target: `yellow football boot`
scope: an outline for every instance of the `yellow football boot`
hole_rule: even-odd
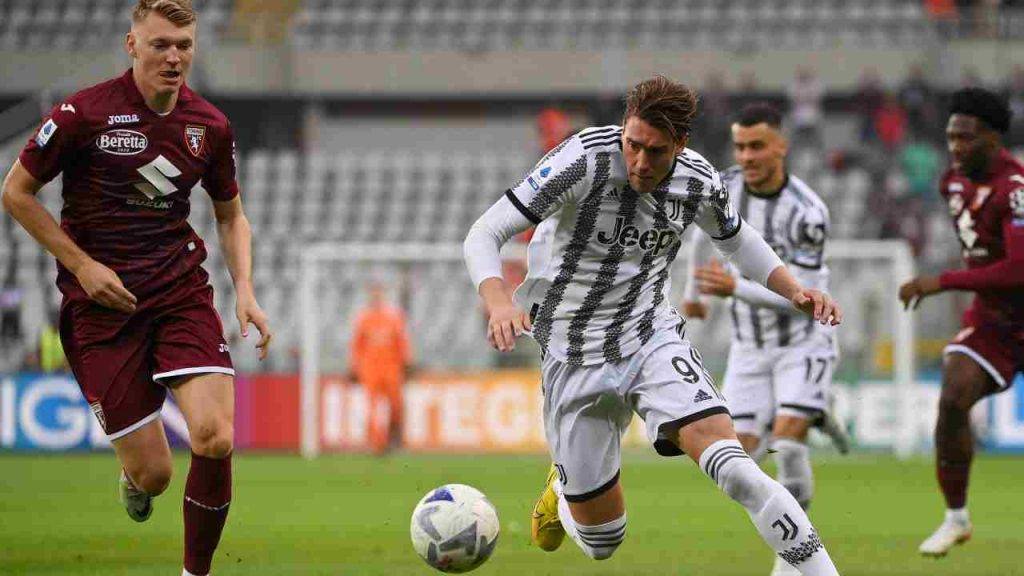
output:
[[[561,544],[565,536],[565,531],[560,521],[558,513],[558,498],[553,486],[557,476],[556,467],[552,464],[546,480],[545,488],[535,505],[531,520],[531,541],[541,549],[549,552],[557,549]]]

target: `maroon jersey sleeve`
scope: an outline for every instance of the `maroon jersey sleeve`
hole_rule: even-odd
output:
[[[55,106],[37,131],[30,139],[18,157],[22,166],[37,180],[44,183],[49,182],[74,161],[79,138],[78,133],[83,123],[81,114],[74,104],[65,102]]]
[[[236,179],[236,168],[234,156],[234,136],[230,123],[226,122],[222,131],[215,140],[210,166],[203,180],[204,187],[214,201],[229,201],[238,195],[238,187]]]
[[[946,271],[940,275],[940,285],[945,289],[977,291],[995,289],[1007,289],[1024,287],[1024,178],[1016,175],[1009,180],[1009,191],[992,199],[1000,203],[998,207],[1002,216],[1002,231],[1006,257],[989,265],[960,270]]]

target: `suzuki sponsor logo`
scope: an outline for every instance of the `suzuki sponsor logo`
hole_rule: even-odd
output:
[[[96,143],[98,148],[103,151],[112,154],[124,156],[135,155],[145,150],[148,146],[148,140],[145,135],[137,131],[122,129],[111,130],[102,134],[97,138]]]
[[[124,115],[112,115],[108,116],[108,125],[124,124],[133,123],[138,123],[140,120],[138,114],[126,114]]]

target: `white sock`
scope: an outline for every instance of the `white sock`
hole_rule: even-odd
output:
[[[771,446],[774,451],[774,460],[777,466],[777,479],[794,497],[804,510],[808,510],[813,494],[813,474],[810,462],[810,451],[806,444],[790,438],[777,438],[772,441]]]
[[[186,569],[183,568],[182,575],[183,576],[209,576],[209,574],[205,575],[197,575],[193,574]]]
[[[765,474],[743,450],[741,444],[735,440],[719,440],[704,450],[699,461],[700,468],[712,478],[723,491],[745,508],[752,521],[764,540],[781,558],[797,568],[805,576],[835,576],[839,574],[806,514],[797,501],[783,486]]]
[[[967,524],[970,522],[968,510],[964,507],[959,509],[947,509],[945,515],[945,520],[948,522],[954,522],[960,524]]]
[[[573,517],[563,494],[560,482],[556,480],[553,485],[558,498],[558,507],[559,519],[566,532],[589,558],[600,560],[610,558],[625,537],[626,515],[606,523],[592,526],[578,524]]]

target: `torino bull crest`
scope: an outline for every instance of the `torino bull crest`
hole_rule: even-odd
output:
[[[194,156],[199,157],[202,150],[205,138],[206,127],[197,125],[186,125],[184,133],[185,142],[189,150]]]

